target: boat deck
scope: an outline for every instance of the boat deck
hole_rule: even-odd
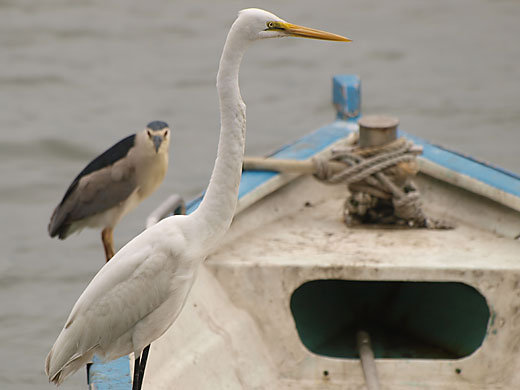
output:
[[[520,267],[519,254],[520,242],[503,237],[480,226],[473,226],[464,222],[464,215],[457,217],[457,211],[440,207],[427,207],[428,216],[452,222],[456,227],[451,230],[411,229],[379,226],[364,226],[348,228],[342,220],[343,205],[348,191],[342,186],[327,187],[311,178],[306,178],[281,190],[279,196],[274,195],[275,200],[266,199],[253,206],[245,218],[238,217],[225,245],[221,246],[218,252],[210,257],[207,263],[208,267],[230,267],[279,266],[292,268],[297,267],[317,267],[330,268],[336,266],[346,267],[345,276],[354,277],[349,267],[390,267],[394,269],[417,269],[420,274],[422,268],[472,270]],[[293,194],[286,199],[290,205],[279,202],[286,191]],[[446,210],[441,215],[434,212],[435,208]],[[259,225],[254,226],[252,219]]]

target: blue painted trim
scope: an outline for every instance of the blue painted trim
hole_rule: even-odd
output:
[[[127,390],[131,388],[132,384],[132,379],[130,373],[130,356],[125,356],[109,362],[104,363],[96,356],[94,356],[93,363],[90,367],[89,374],[88,383],[91,389],[100,390]]]
[[[406,137],[414,142],[414,143],[423,147],[423,152],[422,157],[450,170],[463,174],[490,186],[520,198],[520,175],[501,168],[498,168],[486,163],[442,147],[430,144],[426,141],[420,138],[398,130],[398,135]]]
[[[345,75],[337,75],[333,77],[333,103],[336,109],[338,120],[351,120],[358,119],[361,114],[361,81],[358,75],[347,74]]]

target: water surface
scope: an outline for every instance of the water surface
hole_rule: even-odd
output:
[[[65,1],[0,0],[0,209],[2,224],[0,270],[0,389],[32,390],[50,388],[43,371],[43,360],[64,323],[73,303],[104,261],[99,232],[89,230],[63,241],[51,240],[45,231],[51,212],[73,178],[89,160],[121,138],[140,129],[151,120],[166,120],[174,129],[171,164],[166,181],[156,193],[122,221],[114,233],[118,248],[142,230],[146,215],[169,194],[176,191],[188,199],[198,193],[208,181],[214,159],[219,126],[215,80],[219,57],[227,31],[239,9],[260,4],[249,1],[241,1],[91,0]],[[346,35],[354,40],[350,45],[289,38],[259,43],[247,51],[241,74],[242,94],[247,105],[248,125],[247,153],[264,154],[334,119],[331,101],[331,76],[337,73],[358,73],[363,79],[363,112],[392,114],[401,118],[402,128],[425,138],[519,172],[520,62],[520,2],[472,0],[421,2],[411,0],[288,1],[261,1],[261,6],[290,21]],[[78,373],[67,381],[63,389],[85,389],[85,373]]]

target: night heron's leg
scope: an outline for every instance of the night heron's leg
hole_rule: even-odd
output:
[[[106,227],[102,232],[102,240],[105,252],[106,258],[106,262],[107,262],[113,257],[115,253],[113,247],[113,229],[109,227]]]
[[[139,376],[138,381],[139,379],[139,385],[137,389],[137,390],[141,390],[142,385],[144,377],[145,368],[147,361],[147,360],[149,353],[150,345],[146,346],[143,351],[141,356],[141,360],[139,368]]]
[[[140,361],[140,357],[138,356],[134,356],[134,372],[133,379],[132,390],[138,390],[139,388],[139,381]]]

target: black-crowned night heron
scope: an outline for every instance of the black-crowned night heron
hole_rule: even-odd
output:
[[[173,323],[181,311],[194,282],[198,267],[205,258],[218,244],[230,226],[236,207],[244,153],[246,124],[245,105],[240,96],[238,76],[242,56],[250,43],[263,38],[296,36],[328,40],[349,41],[344,37],[291,24],[268,12],[257,9],[248,9],[240,12],[228,35],[220,62],[217,82],[220,104],[221,126],[217,157],[209,185],[202,202],[196,211],[188,216],[182,215],[171,216],[148,228],[122,248],[109,263],[100,270],[75,304],[67,321],[46,359],[46,372],[50,380],[58,384],[90,360],[95,353],[108,361],[133,352],[135,357],[133,390],[141,389],[150,343],[162,335]]]
[[[120,219],[154,191],[160,184],[164,178],[168,167],[168,155],[170,139],[170,130],[167,124],[161,121],[155,121],[148,124],[144,130],[123,139],[90,162],[78,175],[73,181],[53,213],[48,226],[48,231],[51,237],[57,236],[61,239],[66,239],[69,235],[86,227],[102,227],[102,239],[107,262],[114,254],[113,243],[113,229]]]

